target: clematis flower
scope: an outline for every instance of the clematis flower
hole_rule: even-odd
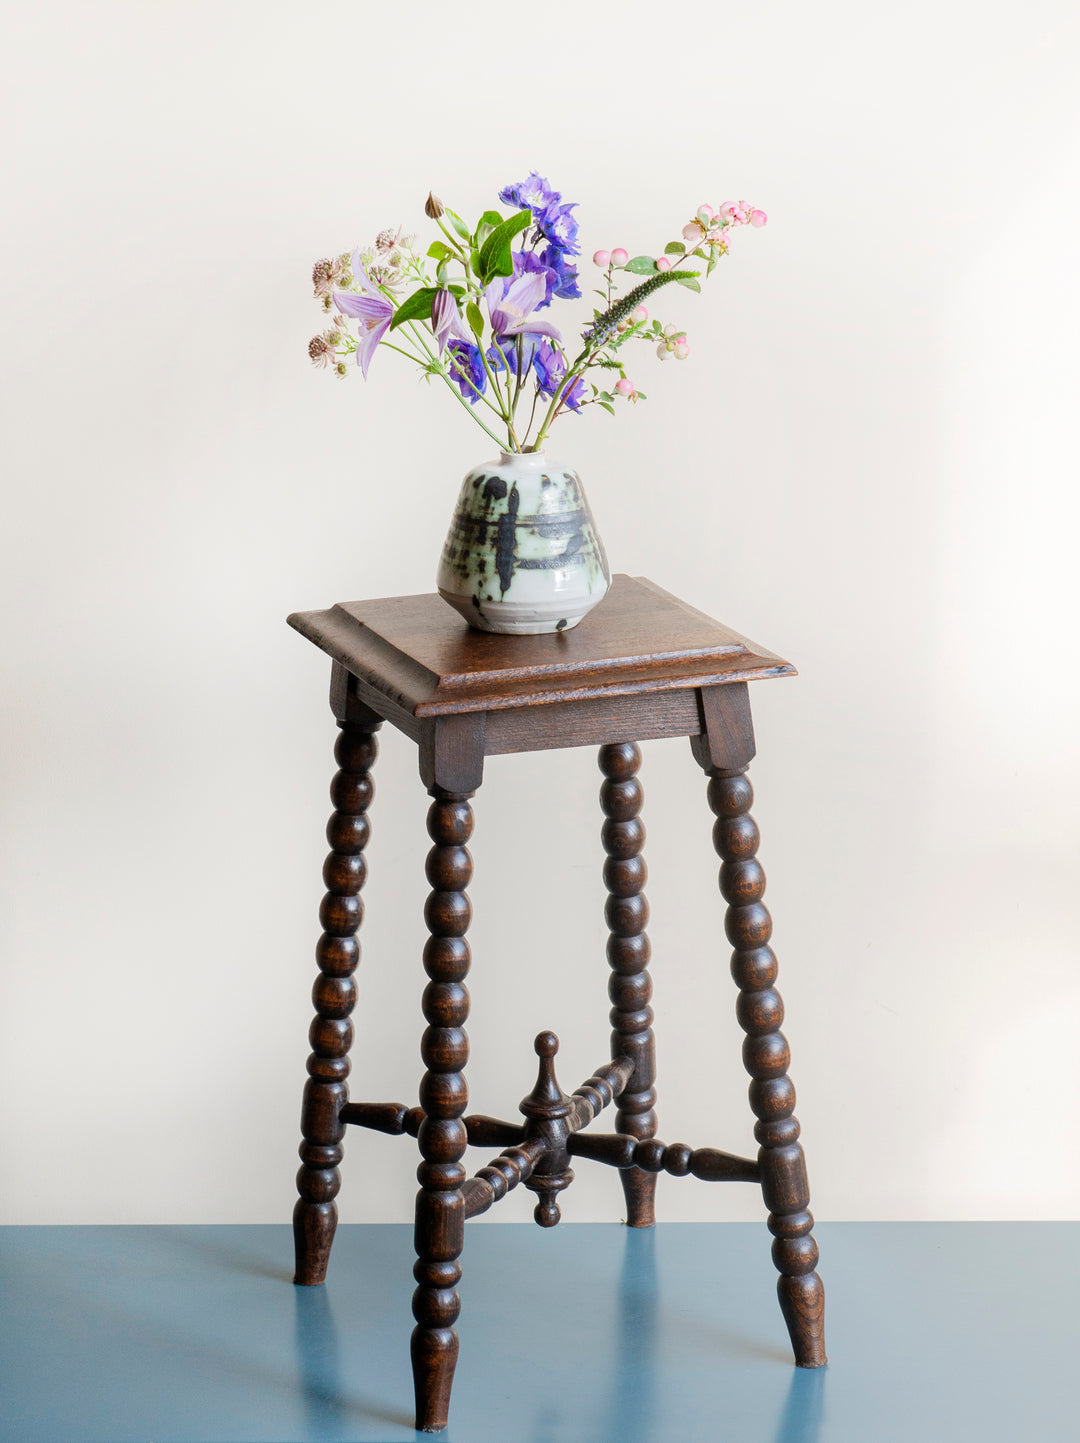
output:
[[[439,289],[434,297],[432,303],[431,326],[438,343],[438,354],[442,357],[448,338],[451,334],[458,340],[470,345],[472,340],[471,333],[466,330],[459,315],[457,301],[453,293],[447,289]]]
[[[354,292],[334,291],[334,302],[340,312],[359,320],[356,357],[366,381],[371,359],[379,343],[389,328],[396,308],[393,304],[377,293],[358,295]]]
[[[498,338],[534,335],[545,335],[561,341],[561,332],[550,322],[531,315],[546,297],[547,287],[545,276],[537,272],[530,272],[505,280],[498,278],[489,283],[484,294],[493,331]]]

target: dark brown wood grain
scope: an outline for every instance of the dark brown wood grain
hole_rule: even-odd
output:
[[[619,1169],[631,1227],[651,1226],[657,1176],[758,1183],[768,1212],[781,1306],[800,1366],[824,1364],[823,1300],[803,1153],[799,1140],[770,932],[746,771],[755,749],[748,681],[795,674],[790,664],[642,578],[619,576],[605,601],[573,630],[552,636],[508,637],[476,632],[434,594],[350,603],[290,616],[290,623],[332,657],[331,706],[341,726],[318,961],[296,1216],[297,1282],[316,1283],[324,1277],[334,1230],[344,1126],[417,1137],[420,1155],[412,1349],[417,1429],[436,1432],[446,1426],[458,1344],[460,1261],[466,1224],[522,1184],[538,1194],[534,1218],[545,1227],[559,1221],[559,1197],[573,1180],[572,1158],[594,1161]],[[469,951],[471,798],[481,786],[486,756],[582,745],[599,746],[612,1057],[568,1097],[554,1075],[557,1037],[539,1034],[537,1082],[521,1104],[524,1123],[465,1113]],[[642,804],[640,739],[685,735],[708,775],[735,980],[759,1151],[756,1159],[658,1140]],[[428,816],[426,986],[419,1105],[348,1101],[346,1082],[353,1007],[374,731],[385,720],[416,745],[420,775],[433,800]],[[468,1144],[502,1149],[469,1179],[462,1160]],[[615,1133],[584,1131],[609,1104],[615,1108]],[[708,1083],[708,1060],[697,1067]]]
[[[421,1156],[415,1223],[416,1264],[413,1312],[417,1323],[411,1342],[416,1402],[416,1429],[436,1432],[446,1426],[452,1382],[458,1353],[458,1336],[454,1327],[461,1308],[456,1286],[462,1274],[458,1260],[463,1246],[465,1213],[462,1186],[467,1175],[461,1162],[468,1140],[463,1118],[469,1095],[463,1072],[468,1059],[467,1021],[470,1001],[465,982],[471,960],[466,934],[472,914],[465,890],[472,875],[472,861],[467,846],[474,822],[468,798],[436,787],[427,820],[431,843],[425,871],[431,888],[424,914],[430,935],[424,951],[424,966],[430,980],[423,996],[423,1012],[428,1024],[421,1039],[421,1055],[427,1070],[420,1084],[419,1103],[425,1115],[418,1134]]]
[[[763,1196],[769,1212],[768,1225],[774,1236],[773,1259],[779,1273],[778,1294],[798,1366],[816,1368],[827,1363],[824,1340],[824,1289],[816,1269],[818,1258],[803,1149],[799,1142],[800,1126],[794,1115],[796,1095],[788,1073],[791,1052],[780,1028],[784,1015],[783,1002],[775,986],[779,965],[770,943],[773,922],[763,902],[765,875],[757,856],[760,833],[750,813],[754,793],[746,775],[711,771],[707,797],[716,819],[713,831],[714,846],[722,861],[719,886],[728,905],[724,929],[733,947],[731,973],[740,991],[735,1011],[745,1034],[742,1059],[751,1078],[748,1097],[755,1116]]]
[[[295,1283],[315,1286],[324,1280],[336,1226],[344,1127],[339,1115],[348,1098],[349,1050],[353,1039],[352,1012],[357,991],[353,975],[361,953],[356,935],[364,911],[359,894],[366,876],[364,852],[369,837],[368,808],[374,791],[369,773],[376,754],[375,722],[365,716],[361,725],[344,720],[334,749],[339,768],[330,786],[334,810],[326,829],[330,848],[323,874],[327,891],[319,913],[323,929],[316,951],[319,973],[312,992],[316,1015],[308,1032],[311,1046],[301,1119],[301,1167],[297,1176],[299,1198],[294,1209]],[[343,715],[349,713],[343,692],[338,697]]]
[[[473,630],[435,594],[339,604],[325,611],[294,613],[288,621],[393,706],[417,718],[663,691],[674,691],[795,673],[787,662],[642,579],[617,575],[606,600],[575,628],[553,635],[508,637]]]
[[[657,1129],[655,1077],[655,1043],[652,1028],[652,983],[648,968],[651,951],[646,929],[649,914],[644,892],[647,870],[642,854],[645,832],[640,816],[644,793],[637,775],[641,760],[640,747],[631,742],[601,746],[598,761],[605,778],[599,793],[605,819],[600,836],[607,856],[603,874],[608,893],[605,915],[609,930],[607,957],[611,970],[609,985],[612,1059],[624,1057],[634,1062],[634,1072],[618,1100],[617,1129],[640,1140],[653,1137]],[[627,1224],[632,1227],[654,1226],[656,1176],[635,1167],[621,1173],[627,1211]]]

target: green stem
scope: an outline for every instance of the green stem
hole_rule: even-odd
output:
[[[414,337],[428,356],[435,369],[434,373],[439,375],[456,399],[481,429],[502,448],[502,439],[486,425],[479,417],[472,406],[465,398],[435,357],[431,354],[421,336],[415,334],[415,329],[412,323],[408,323],[410,330],[414,332]],[[477,393],[481,400],[486,400],[478,391]]]

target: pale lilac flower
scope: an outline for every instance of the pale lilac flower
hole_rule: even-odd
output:
[[[538,272],[527,272],[507,282],[500,278],[493,281],[485,289],[485,299],[494,333],[498,338],[540,334],[561,340],[561,332],[549,321],[537,318],[531,315],[546,296],[547,287],[544,275]]]
[[[379,343],[388,330],[396,308],[392,303],[382,296],[370,280],[359,260],[359,256],[354,252],[353,261],[354,283],[364,294],[336,290],[333,297],[340,312],[359,320],[356,358],[366,380],[371,359]]]
[[[467,344],[471,344],[473,340],[472,333],[466,330],[460,318],[456,298],[449,289],[439,289],[432,300],[431,328],[438,342],[438,353],[441,357],[450,336]]]

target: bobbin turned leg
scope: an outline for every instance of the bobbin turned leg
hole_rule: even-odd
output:
[[[344,1126],[338,1116],[347,1099],[348,1053],[354,1035],[350,1017],[356,998],[355,970],[361,953],[356,935],[364,910],[359,894],[367,871],[363,853],[370,833],[367,812],[374,789],[369,773],[376,754],[375,730],[379,719],[356,708],[365,719],[359,722],[342,721],[334,753],[340,768],[330,785],[334,810],[326,830],[331,849],[322,871],[327,891],[319,913],[324,931],[315,950],[320,972],[312,992],[316,1013],[309,1032],[311,1046],[301,1119],[301,1167],[296,1178],[299,1194],[293,1217],[297,1284],[311,1285],[323,1283],[337,1222],[336,1196],[339,1190]]]
[[[641,853],[646,832],[639,816],[644,795],[636,774],[641,762],[641,752],[635,742],[603,745],[597,758],[605,778],[599,795],[605,818],[601,837],[605,852],[604,881],[609,893],[605,913],[610,933],[606,954],[612,970],[609,982],[612,1027],[611,1050],[613,1060],[628,1056],[636,1067],[618,1102],[616,1130],[640,1140],[651,1139],[656,1133],[655,1053],[650,1002],[653,987],[649,973],[650,945],[645,930],[648,920],[648,907],[643,891],[648,872]],[[655,1224],[655,1194],[657,1175],[634,1167],[621,1171],[629,1227],[649,1227]]]
[[[705,735],[691,740],[694,756],[709,773],[708,800],[715,817],[713,844],[721,859],[720,890],[728,905],[724,929],[733,947],[731,972],[740,990],[735,1011],[745,1033],[743,1060],[750,1077],[749,1098],[755,1116],[763,1196],[769,1211],[768,1226],[774,1237],[772,1257],[779,1273],[778,1295],[798,1366],[813,1368],[825,1365],[823,1284],[815,1269],[818,1261],[805,1160],[795,1113],[795,1089],[787,1074],[791,1052],[780,1028],[785,1010],[776,983],[778,962],[769,944],[773,922],[762,900],[766,878],[756,856],[760,833],[750,813],[754,793],[745,772],[755,748],[746,683],[736,683],[701,691]]]
[[[413,1312],[416,1322],[411,1345],[416,1401],[416,1428],[436,1432],[447,1424],[451,1388],[458,1352],[458,1336],[453,1326],[461,1309],[456,1285],[462,1276],[458,1259],[463,1246],[465,1213],[461,1188],[467,1174],[461,1162],[468,1141],[462,1117],[469,1097],[463,1071],[469,1054],[465,1028],[470,1000],[464,982],[471,960],[465,936],[472,912],[465,891],[473,868],[466,844],[473,827],[472,811],[466,796],[433,787],[434,800],[428,814],[428,832],[434,844],[428,855],[426,873],[432,889],[424,912],[430,935],[424,954],[424,965],[430,981],[424,993],[423,1010],[428,1023],[420,1048],[427,1070],[421,1084],[419,1101],[426,1115],[417,1135],[423,1160],[417,1174],[421,1185],[416,1204],[415,1242],[417,1255]]]

